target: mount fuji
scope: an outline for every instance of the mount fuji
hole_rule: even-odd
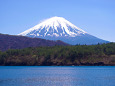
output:
[[[103,43],[107,43],[108,41],[103,40],[89,34],[83,30],[79,28],[67,20],[62,17],[53,17],[51,18],[50,18],[33,27],[17,35],[19,35],[26,36],[36,38],[41,38],[51,40],[60,40],[67,43],[72,45],[81,44],[88,44],[86,45],[94,44]]]

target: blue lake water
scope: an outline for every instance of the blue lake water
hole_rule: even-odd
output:
[[[115,66],[0,66],[0,86],[115,86]]]

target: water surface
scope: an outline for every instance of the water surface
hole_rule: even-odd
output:
[[[0,86],[115,86],[115,66],[0,66]]]

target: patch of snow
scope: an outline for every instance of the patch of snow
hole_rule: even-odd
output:
[[[52,34],[58,37],[58,36],[62,36],[64,33],[66,37],[68,34],[70,37],[74,37],[80,34],[84,34],[87,33],[83,30],[77,27],[70,22],[65,19],[62,17],[54,17],[50,18],[33,27],[17,35],[21,35],[26,36],[28,34],[33,31],[37,32],[37,36],[40,36],[41,31],[45,28],[45,30],[43,34],[41,35],[45,36],[47,35],[50,36],[52,35],[48,33],[50,28],[51,30],[52,28]],[[59,32],[58,28],[61,28],[63,32]],[[70,31],[69,27],[70,29],[70,27],[74,30]],[[30,35],[33,35],[34,34],[35,36],[34,32],[33,34]],[[54,32],[55,31],[57,32]]]

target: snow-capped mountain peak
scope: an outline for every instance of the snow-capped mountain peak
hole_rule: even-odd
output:
[[[73,37],[87,33],[81,29],[77,27],[73,24],[62,17],[55,17],[57,16],[47,19],[39,24],[21,33],[18,35],[29,36],[35,37],[38,36],[44,37],[47,36],[55,36],[57,37],[62,36],[66,36]]]
[[[103,40],[89,34],[83,30],[79,28],[67,20],[62,17],[55,17],[57,16],[50,18],[45,20],[37,25],[17,35],[21,35],[24,36],[40,38],[50,40],[60,40],[66,43],[74,45],[79,44],[92,44],[103,43],[107,43],[107,41]]]

